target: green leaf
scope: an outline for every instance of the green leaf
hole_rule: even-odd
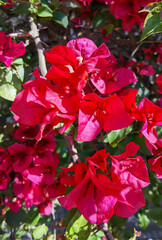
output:
[[[19,3],[16,7],[12,12],[12,13],[17,14],[25,14],[29,12],[29,9],[30,5],[26,3]]]
[[[39,17],[52,17],[53,16],[53,12],[51,8],[48,8],[50,7],[46,4],[42,3],[42,5],[39,9],[38,7],[37,14]]]
[[[28,221],[30,225],[35,226],[38,222],[40,218],[40,214],[38,209],[36,208],[34,208],[28,212],[29,220]]]
[[[105,28],[107,33],[111,33],[113,31],[114,27],[114,25],[112,24],[108,24]]]
[[[134,142],[139,145],[140,145],[140,147],[139,151],[147,156],[150,156],[151,154],[149,150],[147,148],[145,144],[145,140],[144,136],[140,137],[141,136],[137,136],[134,138]]]
[[[23,83],[24,79],[24,66],[22,65],[18,65],[16,66],[15,66],[17,74],[18,74],[18,76]]]
[[[160,126],[156,126],[155,128],[156,130],[158,139],[161,139],[162,137],[162,127]]]
[[[88,239],[89,235],[90,235],[92,226],[81,214],[77,209],[77,212],[74,208],[73,212],[72,212],[71,210],[71,215],[74,211],[74,215],[70,218],[72,219],[69,218],[70,214],[68,217],[69,221],[70,220],[68,225],[67,226],[65,234],[68,239],[74,239],[76,238],[80,240],[84,240]]]
[[[109,142],[109,143],[112,147],[116,147],[118,143],[124,139],[132,130],[132,125],[128,126],[127,128],[123,128],[118,130],[111,131],[111,132],[107,134],[106,139],[104,139],[104,142]]]
[[[17,91],[16,88],[8,83],[1,85],[0,88],[0,97],[1,97],[7,100],[12,101],[15,99]]]
[[[102,27],[105,23],[106,21],[107,15],[106,14],[101,12],[97,12],[92,20],[93,27],[96,28]]]
[[[25,62],[23,62],[23,58],[16,58],[12,63],[12,65],[21,65]]]
[[[162,13],[162,9],[159,7],[155,7],[147,16],[145,20],[142,34],[141,39],[141,41],[145,39],[152,34],[158,33],[162,32],[162,19],[161,15]]]
[[[43,237],[43,235],[47,234],[48,228],[45,224],[43,224],[34,229],[33,234],[33,236],[35,239],[39,239]]]
[[[137,216],[138,218],[139,226],[144,229],[146,229],[150,222],[150,219],[147,217],[148,216],[143,213],[140,214],[139,212]]]
[[[105,234],[101,231],[97,232],[96,234],[89,237],[88,240],[101,240],[104,235]]]
[[[0,6],[6,4],[2,1],[0,1]]]
[[[160,2],[155,3],[158,5],[156,6],[159,6],[162,10],[162,1]]]
[[[15,98],[18,90],[19,91],[21,88],[21,84],[19,80],[12,70],[10,68],[0,69],[0,97],[1,97],[8,100],[13,101]]]
[[[69,127],[69,129],[68,127],[64,133],[67,134],[74,134],[75,132],[75,128],[73,124],[72,123]]]
[[[4,233],[2,237],[1,235],[1,240],[5,240],[9,238],[10,237],[10,233],[6,233],[5,235]]]
[[[7,223],[11,228],[15,228],[20,226],[27,221],[27,212],[26,214],[25,210],[21,209],[16,213],[15,213],[12,211],[11,210],[7,211],[6,216],[6,221]]]
[[[55,11],[53,15],[53,17],[54,21],[61,25],[65,28],[67,28],[68,24],[68,19],[66,15],[61,11]]]
[[[153,209],[149,209],[145,211],[146,215],[151,219],[157,223],[158,225],[162,225],[162,216],[161,218],[162,214],[162,209],[160,208],[155,208]]]

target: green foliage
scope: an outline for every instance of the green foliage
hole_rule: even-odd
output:
[[[120,141],[122,141],[132,130],[132,125],[131,125],[126,128],[121,129],[112,131],[107,134],[104,140],[104,142],[108,143],[107,142],[113,147],[116,147]]]
[[[58,10],[54,12],[53,17],[54,21],[61,25],[65,28],[67,28],[68,24],[68,19],[66,15],[61,11]]]
[[[152,155],[151,154],[149,150],[147,148],[145,144],[145,140],[144,136],[140,136],[138,135],[134,138],[134,142],[140,146],[140,147],[139,151],[144,154],[148,156]]]
[[[16,96],[16,95],[21,88],[21,84],[19,79],[15,71],[10,68],[5,68],[1,67],[0,70],[0,97],[1,97],[7,100],[13,101]],[[20,73],[20,69],[18,69],[19,75]],[[21,78],[22,76],[22,68],[21,70]]]
[[[35,228],[33,232],[33,236],[35,239],[39,239],[43,237],[43,235],[46,235],[48,230],[48,227],[44,224],[41,225]]]
[[[145,212],[147,217],[149,218],[159,225],[161,225],[162,227],[162,209],[160,208],[156,208],[152,209],[147,209]]]
[[[89,236],[91,232],[91,225],[83,216],[78,210],[74,209],[73,209],[67,214],[66,221],[67,226],[65,234],[68,239],[75,239],[84,240],[88,239]]]
[[[20,3],[16,6],[12,12],[14,14],[22,14],[20,15],[25,14],[29,12],[30,5],[27,3],[21,2],[23,3]]]
[[[102,12],[97,12],[92,20],[93,27],[96,28],[102,27],[105,23],[106,22],[107,14]]]
[[[0,1],[0,6],[4,4],[6,4],[2,1]]]
[[[161,5],[158,5],[158,6],[152,9],[148,14],[145,20],[142,34],[141,38],[141,42],[142,41],[152,34],[158,33],[162,32],[162,18],[161,13],[162,15],[162,9]]]
[[[40,17],[52,17],[53,16],[53,12],[51,8],[46,4],[42,3],[41,7],[39,7],[37,11],[37,15]]]
[[[87,239],[90,240],[101,240],[104,235],[105,234],[101,231],[96,232],[98,233],[94,233],[94,236],[93,234]]]
[[[27,214],[25,210],[21,208],[17,213],[12,212],[14,211],[9,210],[7,211],[6,216],[6,221],[9,227],[14,228],[18,227],[25,223],[27,220]]]
[[[40,217],[40,214],[38,209],[36,208],[34,208],[28,212],[28,223],[33,226],[37,225],[39,221]]]
[[[150,222],[150,220],[147,215],[146,215],[143,213],[138,213],[137,218],[138,218],[139,226],[144,229],[146,229]]]

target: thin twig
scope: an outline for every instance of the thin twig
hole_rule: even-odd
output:
[[[139,49],[142,43],[138,45],[133,51],[131,55],[130,60],[134,57],[136,53]]]
[[[43,53],[44,49],[43,47],[40,39],[38,30],[33,18],[31,17],[29,17],[29,21],[31,30],[30,34],[31,34],[34,40],[37,50],[38,54],[39,68],[40,71],[43,76],[45,76],[47,72],[45,57]]]
[[[69,151],[73,161],[73,163],[79,163],[80,161],[78,153],[76,147],[74,146],[73,137],[72,135],[64,134],[63,134],[67,144]]]
[[[108,228],[108,227],[107,223],[101,223],[100,226],[100,228],[104,233],[107,240],[114,240],[114,238],[110,232]]]
[[[24,38],[28,37],[33,38],[32,35],[27,32],[23,31],[24,32],[9,33],[10,34],[6,35],[12,38]]]

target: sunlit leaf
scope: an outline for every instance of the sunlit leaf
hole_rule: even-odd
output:
[[[149,36],[153,34],[162,32],[162,11],[161,7],[155,7],[147,16],[145,20],[142,34],[141,39],[141,41],[145,39]]]
[[[53,17],[54,21],[61,25],[65,28],[67,28],[68,24],[68,19],[66,15],[61,11],[55,11],[53,15]]]
[[[44,224],[43,224],[39,226],[34,229],[33,233],[33,237],[36,239],[41,239],[39,238],[43,237],[43,235],[46,235],[48,230],[48,227]]]
[[[41,4],[43,5],[38,9],[37,14],[39,17],[52,17],[53,16],[53,12],[51,8],[49,8],[49,6],[45,4]]]

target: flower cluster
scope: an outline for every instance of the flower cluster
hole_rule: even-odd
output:
[[[56,169],[59,163],[59,157],[57,153],[52,153],[56,146],[53,135],[52,133],[45,137],[41,140],[37,142],[34,139],[37,129],[22,126],[16,130],[14,134],[15,138],[16,138],[23,143],[16,143],[8,147],[6,151],[1,148],[0,151],[0,174],[1,178],[0,187],[1,190],[5,190],[8,186],[9,183],[12,183],[13,192],[12,196],[3,198],[3,205],[10,207],[11,211],[17,212],[22,205],[22,200],[25,204],[25,207],[28,208],[35,204],[39,209],[41,214],[45,214],[47,215],[51,214],[53,206],[52,200],[65,193],[65,187],[61,184],[59,180],[56,176]],[[28,138],[31,141],[27,141]]]
[[[78,121],[78,131],[77,140],[82,141],[91,141],[99,134],[101,130],[109,131],[127,127],[133,122],[134,118],[132,114],[132,106],[135,108],[135,94],[136,90],[132,89],[128,89],[119,94],[116,93],[127,85],[137,81],[135,74],[129,69],[118,67],[116,59],[109,51],[105,44],[101,45],[98,49],[90,39],[81,38],[83,39],[72,40],[65,46],[59,46],[55,47],[46,54],[46,58],[52,65],[45,78],[40,77],[37,71],[33,72],[36,78],[24,84],[24,90],[18,94],[10,109],[16,114],[15,119],[21,124],[33,126],[41,123],[40,131],[36,139],[40,138],[48,125],[56,127],[63,122],[58,132],[63,133],[74,121]],[[132,98],[132,105],[127,107],[124,102],[131,94]]]
[[[72,123],[78,128],[76,140],[85,142],[94,140],[101,131],[110,131],[127,127],[135,121],[142,122],[141,133],[145,139],[146,145],[152,154],[158,158],[148,160],[152,171],[156,172],[157,177],[161,178],[162,174],[161,169],[161,140],[158,139],[155,127],[162,124],[162,109],[144,97],[137,107],[136,102],[136,97],[138,90],[127,86],[137,81],[136,75],[127,67],[118,67],[117,61],[104,43],[98,48],[91,40],[84,38],[69,41],[66,46],[57,46],[46,53],[46,57],[51,66],[48,71],[45,78],[40,76],[38,70],[33,71],[34,78],[23,85],[24,89],[16,96],[11,108],[15,119],[20,125],[14,134],[15,138],[22,142],[26,139],[35,139],[33,147],[28,143],[11,145],[8,149],[8,153],[1,149],[3,159],[6,176],[1,183],[4,190],[10,180],[10,172],[15,171],[13,191],[19,202],[23,199],[27,208],[34,204],[39,207],[42,214],[51,214],[52,200],[58,197],[62,206],[68,209],[78,208],[88,221],[97,224],[108,221],[113,214],[123,217],[128,217],[132,215],[140,208],[144,206],[144,198],[141,189],[149,184],[148,172],[144,160],[139,156],[133,157],[140,147],[132,142],[128,144],[124,153],[117,156],[111,156],[105,149],[98,151],[91,157],[86,158],[87,163],[78,163],[68,168],[63,168],[60,174],[56,176],[56,171],[59,161],[57,154],[52,154],[55,144],[51,134],[58,133],[64,133]],[[65,196],[64,195],[67,188],[69,193]],[[6,202],[6,206],[10,206],[11,202]],[[69,192],[69,187],[73,189]]]
[[[74,188],[71,192],[64,197],[58,198],[61,205],[69,210],[72,208],[78,208],[85,218],[90,222],[95,224],[99,224],[102,222],[107,222],[112,216],[114,214],[121,217],[130,217],[140,208],[144,206],[145,202],[141,189],[149,185],[149,181],[147,169],[144,160],[139,156],[134,157],[136,158],[130,157],[135,155],[139,148],[139,146],[131,142],[127,146],[126,150],[123,154],[116,156],[112,156],[108,153],[106,153],[106,148],[97,152],[91,157],[86,158],[88,165],[85,163],[79,163],[69,168],[64,168],[61,178],[61,182],[68,186],[73,186]],[[110,160],[108,162],[106,157],[110,157],[112,164],[111,168],[107,167]],[[69,172],[73,172],[74,176],[68,176]]]
[[[157,55],[157,63],[162,63],[162,44],[160,44],[156,46],[153,44],[152,44],[148,47],[150,48],[142,48],[142,49],[144,53],[146,61],[147,60],[151,60],[155,54],[156,57]]]
[[[158,2],[160,0],[145,0],[141,1],[133,0],[97,0],[97,2],[101,2],[109,6],[111,14],[117,19],[120,19],[122,22],[122,29],[129,32],[135,24],[138,24],[140,28],[141,29],[142,29],[144,21],[145,18],[148,13],[148,11],[142,11],[140,12],[141,9],[145,7],[149,4],[154,2]],[[87,7],[93,3],[93,0],[79,0],[77,1],[81,3],[82,8]],[[81,19],[78,18],[79,22],[76,23],[82,24],[81,23]],[[84,19],[83,15],[82,16]]]

